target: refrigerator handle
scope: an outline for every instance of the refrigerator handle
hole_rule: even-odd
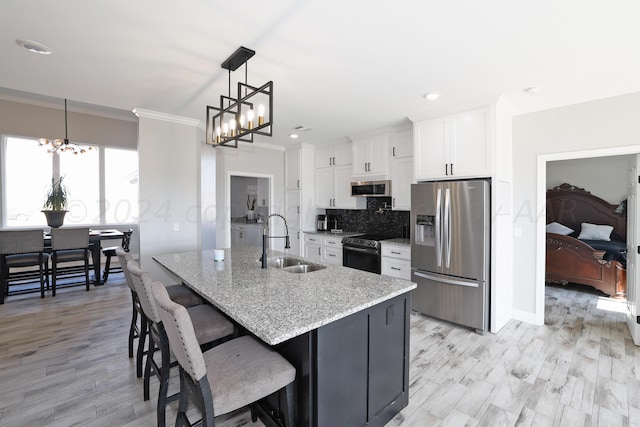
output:
[[[450,269],[451,247],[451,203],[450,188],[446,188],[445,192],[444,213],[443,238],[443,242],[445,262],[445,267]]]
[[[435,230],[435,237],[436,257],[437,265],[439,268],[442,264],[442,253],[441,224],[442,192],[441,188],[437,188],[436,205]]]
[[[466,281],[458,279],[452,278],[447,278],[443,277],[419,272],[414,272],[415,276],[429,280],[435,281],[441,283],[453,285],[463,286],[477,288],[479,287],[479,282]]]

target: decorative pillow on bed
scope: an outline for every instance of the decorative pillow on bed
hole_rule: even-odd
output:
[[[574,230],[557,222],[553,222],[546,225],[546,232],[564,235],[568,235],[573,234]]]
[[[610,241],[610,236],[614,226],[604,225],[596,225],[588,223],[581,223],[581,232],[577,239]]]

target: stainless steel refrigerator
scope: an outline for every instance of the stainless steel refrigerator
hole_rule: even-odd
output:
[[[412,185],[411,192],[412,281],[417,282],[417,288],[412,293],[412,309],[425,314],[475,329],[479,334],[489,330],[490,248],[490,182],[486,179],[445,182],[424,182]]]

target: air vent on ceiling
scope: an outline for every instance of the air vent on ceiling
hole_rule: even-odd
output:
[[[299,132],[302,131],[309,131],[313,129],[314,128],[312,128],[302,125],[298,126],[293,128],[293,129]]]

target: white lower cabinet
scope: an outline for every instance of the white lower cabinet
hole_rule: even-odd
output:
[[[322,262],[329,264],[336,265],[343,265],[342,248],[342,237],[327,236],[323,236],[322,241]]]
[[[411,276],[411,250],[410,246],[404,246],[393,244],[386,244],[382,241],[381,246],[381,274],[406,280],[410,280]]]
[[[231,224],[231,247],[233,248],[249,246],[261,246],[262,224]]]
[[[312,261],[317,262],[322,262],[322,238],[320,235],[312,234],[305,234],[305,244],[304,257]]]
[[[304,256],[309,259],[315,262],[319,262],[332,265],[337,265],[341,266],[343,262],[342,255],[342,237],[338,236],[326,236],[310,233],[305,235],[305,249]]]
[[[290,243],[290,249],[287,249],[288,253],[293,256],[304,256],[302,250],[303,246],[301,241],[302,237],[302,231],[295,229],[289,229]]]

